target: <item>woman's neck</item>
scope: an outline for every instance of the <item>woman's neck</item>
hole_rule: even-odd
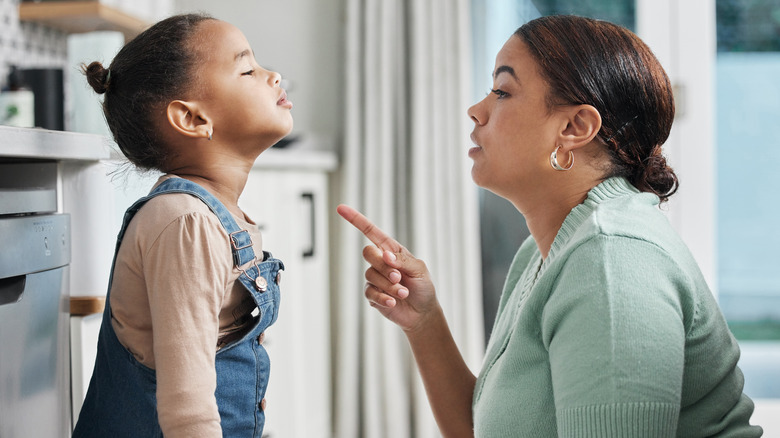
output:
[[[587,197],[588,192],[599,182],[595,181],[587,184],[575,183],[558,185],[558,191],[545,191],[536,199],[529,199],[526,195],[523,202],[513,202],[516,208],[523,214],[528,228],[538,247],[543,259],[547,258],[559,230],[572,209],[583,202]]]

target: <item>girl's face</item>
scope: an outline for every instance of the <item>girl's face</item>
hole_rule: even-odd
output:
[[[209,20],[201,24],[196,50],[202,63],[197,74],[202,92],[200,101],[212,121],[214,138],[230,144],[255,150],[260,146],[267,149],[291,131],[293,124],[291,113],[292,103],[287,98],[285,90],[280,87],[281,74],[264,69],[259,66],[247,40],[241,31],[231,24],[217,20]]]
[[[555,112],[550,110],[546,101],[548,86],[538,72],[536,64],[525,44],[519,37],[512,36],[498,53],[493,74],[493,88],[487,96],[468,110],[468,114],[475,123],[471,138],[476,146],[469,150],[469,156],[473,159],[472,176],[476,184],[512,201],[520,194],[528,194],[530,190],[544,183],[552,170],[549,163],[550,153],[555,149],[557,137],[562,121]]]

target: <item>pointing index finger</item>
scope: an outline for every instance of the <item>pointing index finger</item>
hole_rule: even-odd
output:
[[[402,247],[398,242],[384,232],[361,213],[349,206],[342,204],[337,207],[337,212],[346,220],[356,228],[370,240],[374,244],[381,249],[397,253],[401,251]]]

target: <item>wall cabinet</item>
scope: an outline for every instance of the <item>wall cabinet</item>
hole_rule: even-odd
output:
[[[271,374],[267,395],[265,436],[272,438],[314,438],[331,436],[330,296],[329,291],[327,221],[327,174],[323,171],[254,169],[251,173],[239,205],[261,228],[263,236],[263,248],[285,263],[281,284],[281,306],[278,320],[266,333],[264,344],[271,359]]]

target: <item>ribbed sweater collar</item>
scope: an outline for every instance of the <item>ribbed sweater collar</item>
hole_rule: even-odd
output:
[[[563,247],[567,245],[576,231],[598,206],[604,202],[621,197],[638,193],[640,192],[623,177],[613,177],[605,180],[593,188],[589,191],[585,200],[580,204],[574,207],[565,219],[552,244],[548,256],[543,262],[537,277],[541,275],[546,268],[556,257]]]

